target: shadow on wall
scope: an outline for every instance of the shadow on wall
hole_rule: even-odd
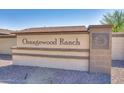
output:
[[[6,54],[0,54],[0,60],[12,60],[12,55]]]
[[[124,60],[113,60],[112,63],[112,67],[115,67],[124,68]]]

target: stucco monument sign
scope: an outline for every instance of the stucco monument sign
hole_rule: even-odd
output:
[[[20,32],[16,32],[17,36],[17,45],[12,48],[13,60],[14,64],[17,65],[37,66],[44,67],[54,68],[63,69],[78,70],[82,71],[99,72],[106,73],[110,74],[111,70],[111,26],[107,25],[90,25],[87,30],[84,26],[60,27],[50,27],[35,29],[36,28],[30,29],[26,29]]]

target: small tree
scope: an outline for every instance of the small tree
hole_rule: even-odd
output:
[[[102,24],[114,25],[113,26],[112,31],[115,32],[119,32],[124,30],[124,12],[117,10],[116,10],[112,13],[108,13],[105,15],[103,15],[103,19],[99,22]]]

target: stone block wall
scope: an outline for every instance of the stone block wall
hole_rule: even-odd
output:
[[[103,25],[104,26],[97,25],[99,26],[89,26],[90,38],[90,62],[89,64],[90,72],[99,72],[106,73],[110,74],[111,72],[111,53],[112,55],[111,51],[112,43],[111,43],[112,41],[111,26]]]

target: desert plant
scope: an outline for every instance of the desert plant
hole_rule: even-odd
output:
[[[104,16],[103,14],[103,19],[99,22],[102,24],[114,25],[113,26],[112,31],[115,32],[119,32],[124,30],[124,12],[117,10],[113,11],[115,12],[105,14]]]

